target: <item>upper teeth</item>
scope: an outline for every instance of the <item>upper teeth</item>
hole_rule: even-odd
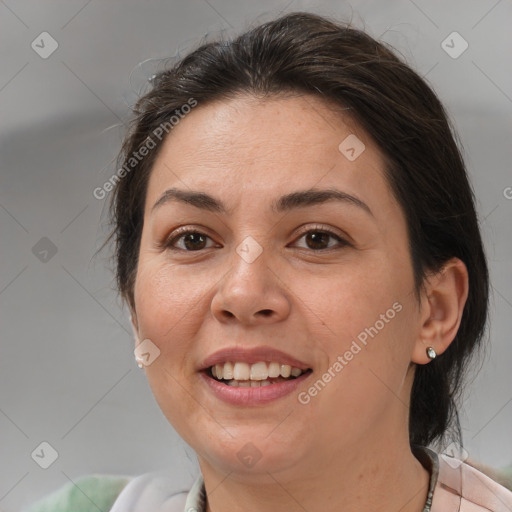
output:
[[[267,363],[262,361],[250,365],[244,362],[227,362],[223,364],[217,364],[211,367],[212,375],[218,379],[222,379],[229,380],[233,379],[238,380],[250,380],[261,381],[270,378],[276,378],[280,376],[286,378],[291,376],[296,377],[300,376],[303,372],[301,369],[276,362]]]

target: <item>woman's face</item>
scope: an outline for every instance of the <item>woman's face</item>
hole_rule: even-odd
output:
[[[136,309],[133,316],[139,340],[151,355],[145,370],[157,402],[171,424],[198,455],[201,465],[241,475],[280,471],[307,471],[338,456],[350,457],[364,447],[407,440],[407,415],[412,380],[411,355],[419,337],[420,319],[413,288],[413,276],[404,217],[384,177],[382,156],[370,138],[338,108],[338,113],[315,96],[260,100],[247,96],[194,108],[173,130],[164,143],[149,180],[134,296]],[[207,368],[216,362],[226,379],[216,381]],[[304,371],[297,379],[284,378],[289,372],[287,365]],[[320,195],[319,191],[336,191],[339,197]],[[194,233],[181,235],[182,227]]]

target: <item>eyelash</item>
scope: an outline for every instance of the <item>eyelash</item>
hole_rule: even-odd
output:
[[[209,236],[197,229],[191,228],[182,228],[177,231],[173,237],[164,242],[163,248],[173,250],[171,251],[191,252],[200,252],[207,249],[201,249],[194,251],[187,250],[174,247],[174,244],[188,234],[196,234],[204,236],[211,239]],[[339,243],[339,248],[351,245],[347,241],[332,231],[323,227],[318,226],[318,227],[311,228],[306,231],[302,232],[297,240],[310,233],[319,233],[326,234],[336,239]],[[335,247],[327,247],[329,248],[319,249],[299,248],[313,251],[314,252],[326,252],[337,248]]]

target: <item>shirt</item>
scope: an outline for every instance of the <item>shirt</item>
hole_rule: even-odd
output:
[[[489,478],[483,473],[462,461],[443,454],[440,455],[425,447],[414,447],[414,454],[430,474],[429,489],[423,512],[512,512],[512,492]],[[121,494],[110,512],[146,512],[150,510],[157,512],[206,512],[206,495],[203,478],[199,475],[189,492],[174,493],[170,497],[166,492],[165,476],[152,478],[147,475],[143,475],[130,483]]]

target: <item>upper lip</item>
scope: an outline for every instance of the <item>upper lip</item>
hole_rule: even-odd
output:
[[[200,370],[204,370],[214,365],[229,362],[244,362],[250,364],[256,363],[262,361],[276,362],[298,368],[304,371],[310,369],[309,365],[297,359],[286,353],[271,347],[266,346],[262,346],[251,348],[239,347],[230,347],[219,350],[208,356],[201,365]]]

